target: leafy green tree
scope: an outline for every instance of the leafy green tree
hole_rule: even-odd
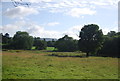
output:
[[[34,43],[35,49],[40,50],[46,49],[47,45],[46,41],[44,40],[40,40],[40,38],[38,37],[36,38],[34,38]]]
[[[103,35],[102,30],[99,30],[99,26],[94,24],[88,24],[90,25],[86,25],[82,28],[79,36],[80,38],[78,42],[78,46],[80,51],[85,52],[86,52],[86,57],[88,57],[90,53],[91,54],[96,54],[99,49],[101,48],[103,40]]]
[[[56,41],[55,46],[58,50],[58,51],[71,52],[78,50],[77,49],[77,41],[75,40],[72,39],[74,38],[67,36],[69,35],[65,35],[65,36],[57,40],[59,41]]]
[[[1,43],[3,44],[1,44],[3,49],[10,49],[12,47],[10,45],[12,41],[12,39],[9,35],[8,33],[4,34],[4,36],[2,33],[0,34],[2,39],[0,42]]]
[[[7,32],[4,36],[1,32],[2,38],[2,43],[6,45],[9,44],[10,44],[11,40],[11,36],[10,38],[8,33]]]
[[[120,48],[120,33],[118,33],[120,32],[116,33],[113,35],[112,33],[112,37],[110,34],[108,34],[105,36],[104,37],[104,41],[102,49],[99,51],[99,55],[102,56],[116,57],[120,57],[119,53],[120,54],[119,52]]]
[[[13,41],[11,45],[12,45],[14,49],[22,49],[26,50],[27,49],[31,49],[33,45],[33,37],[28,35],[30,34],[26,33],[28,32],[23,32],[20,31],[16,32],[16,33],[13,38]]]

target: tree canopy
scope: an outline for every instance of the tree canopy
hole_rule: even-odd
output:
[[[73,39],[74,38],[67,36],[69,35],[65,35],[65,36],[57,40],[59,41],[56,41],[55,46],[58,50],[58,51],[71,52],[77,50],[77,41]]]
[[[95,54],[101,47],[101,45],[103,41],[103,35],[102,30],[99,30],[99,26],[94,24],[88,24],[90,25],[85,25],[81,30],[79,37],[80,37],[78,44],[79,50],[80,50],[87,53],[86,57],[87,56],[88,58],[89,54]]]
[[[108,32],[109,33],[105,36],[104,37],[104,41],[102,49],[99,51],[99,55],[102,56],[116,57],[120,57],[119,52],[120,54],[119,49],[120,51],[120,44],[119,46],[120,42],[120,33],[116,33],[115,31],[112,31]]]
[[[4,36],[1,32],[2,42],[4,44],[9,44],[11,42],[11,38],[10,38],[8,33],[5,33]]]
[[[13,38],[12,47],[13,45],[14,49],[31,49],[33,44],[33,37],[32,36],[28,36],[30,35],[26,32],[23,32],[20,31],[16,32],[16,33]]]

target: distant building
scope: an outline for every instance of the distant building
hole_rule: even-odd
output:
[[[40,38],[40,40],[50,41],[54,41],[52,40],[56,41],[59,39],[54,38]]]

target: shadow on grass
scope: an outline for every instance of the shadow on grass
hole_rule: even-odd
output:
[[[75,56],[62,55],[49,54],[50,55],[46,55],[44,56],[48,56],[61,57],[77,57],[82,58],[86,58],[86,56],[75,55]]]

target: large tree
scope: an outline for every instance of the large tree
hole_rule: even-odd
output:
[[[58,50],[58,51],[71,52],[78,50],[77,49],[77,40],[75,40],[71,37],[70,37],[67,35],[65,35],[65,36],[61,38],[56,41],[55,46]]]
[[[85,52],[86,52],[86,55],[88,58],[89,54],[95,54],[101,47],[103,39],[103,35],[102,30],[99,30],[99,26],[95,24],[88,24],[90,25],[86,25],[82,28],[79,36],[80,38],[78,42],[78,46],[80,51]]]
[[[33,45],[33,37],[32,36],[28,36],[30,35],[26,32],[23,32],[20,31],[16,32],[15,36],[14,34],[12,45],[14,49],[31,49]]]

